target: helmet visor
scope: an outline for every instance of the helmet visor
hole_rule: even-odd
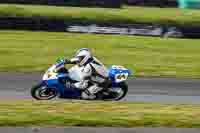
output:
[[[75,57],[79,60],[77,61],[80,62],[86,57],[84,56],[79,56]]]

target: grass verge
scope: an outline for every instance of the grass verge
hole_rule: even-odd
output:
[[[76,101],[14,101],[16,102],[11,101],[9,102],[0,102],[0,126],[63,126],[95,126],[100,127],[104,126],[115,127],[136,127],[140,126],[149,127],[200,127],[200,114],[199,116],[200,109],[200,105],[172,105],[166,104],[138,103],[134,103],[98,102]]]
[[[196,10],[184,10],[186,9],[181,10],[176,8],[161,8],[163,9],[158,8],[136,7],[128,7],[126,6],[121,9],[114,9],[96,8],[92,8],[66,7],[44,6],[21,5],[7,4],[0,4],[0,15],[1,17],[5,16],[14,17],[42,17],[62,19],[69,21],[80,21],[85,22],[85,21],[102,23],[102,22],[119,24],[120,23],[149,23],[153,24],[172,25],[176,25],[181,26],[186,25],[190,26],[193,25],[200,26],[200,11]]]
[[[74,34],[66,33],[59,33],[37,32],[15,31],[0,31],[0,61],[1,59],[0,67],[0,71],[19,72],[31,72],[44,71],[60,57],[72,57],[76,50],[80,48],[85,47],[91,48],[95,55],[98,57],[108,66],[112,64],[123,65],[127,67],[132,70],[136,71],[136,76],[162,76],[177,77],[196,78],[200,78],[200,61],[199,63],[200,55],[199,53],[200,49],[200,40],[180,39],[164,39],[152,37],[139,37],[131,36],[109,35]]]

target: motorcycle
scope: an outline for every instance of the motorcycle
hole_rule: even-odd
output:
[[[65,67],[61,69],[57,72],[55,72],[55,68],[56,68],[65,64],[66,65],[64,61],[62,60],[53,65],[47,70],[43,76],[42,81],[38,84],[32,87],[31,90],[31,95],[34,99],[41,100],[49,100],[57,98],[74,99],[82,99],[81,96],[82,91],[78,89],[69,87],[65,83],[68,82],[72,83],[77,82],[81,80],[80,72],[81,72],[78,66],[76,65],[70,68],[71,69],[66,69]],[[131,74],[130,70],[129,70],[122,66],[112,65],[108,70],[109,74],[109,78],[107,88],[105,88],[101,91],[96,94],[96,98],[93,100],[103,100],[116,101],[120,100],[125,97],[128,91],[128,86],[126,82],[126,81]]]

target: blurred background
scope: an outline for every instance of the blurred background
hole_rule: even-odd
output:
[[[188,8],[192,8],[199,9],[200,7],[200,1],[198,0],[1,0],[0,3],[10,3],[29,4],[42,4],[55,5],[59,5],[64,6],[62,5],[77,6],[95,6],[112,7],[119,8],[123,4],[129,5],[146,6],[150,6],[167,7],[171,7]]]

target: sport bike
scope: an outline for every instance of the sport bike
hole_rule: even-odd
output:
[[[55,68],[66,65],[64,60],[62,60],[51,66],[44,74],[41,82],[31,88],[31,93],[32,97],[38,100],[49,100],[57,98],[74,99],[82,99],[81,96],[82,90],[75,88],[70,87],[65,83],[74,83],[80,81],[81,79],[80,72],[81,74],[80,68],[76,65],[75,65],[69,69],[65,68],[65,67],[61,69],[57,72],[55,72]],[[109,79],[107,85],[108,86],[101,91],[100,91],[96,94],[96,98],[93,100],[103,100],[116,101],[120,100],[125,97],[128,91],[128,86],[126,82],[128,78],[131,74],[130,70],[122,66],[113,65],[108,69],[109,75]]]

